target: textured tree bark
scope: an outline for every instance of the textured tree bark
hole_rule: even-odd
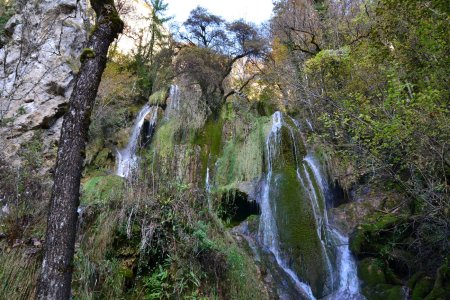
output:
[[[82,63],[70,100],[70,106],[68,111],[64,116],[54,177],[54,182],[48,215],[44,257],[38,286],[37,299],[50,299],[55,300],[70,299],[74,250],[76,235],[76,226],[78,214],[80,180],[81,176],[91,112],[93,107],[101,77],[106,65],[108,49],[112,42],[123,29],[123,23],[120,19],[115,8],[113,0],[91,0],[91,4],[97,15],[96,25],[80,58]]]

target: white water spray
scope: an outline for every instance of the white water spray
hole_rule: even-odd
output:
[[[323,213],[324,219],[324,225],[332,240],[336,251],[336,263],[337,265],[335,271],[334,271],[337,275],[339,286],[335,288],[332,294],[326,297],[327,300],[339,300],[343,299],[350,300],[359,300],[366,299],[360,294],[359,287],[359,281],[357,275],[357,270],[356,263],[349,249],[348,242],[348,238],[343,235],[336,229],[331,227],[328,220],[327,210],[325,206]],[[312,154],[308,154],[304,159],[305,163],[309,166],[312,171],[316,181],[319,184],[320,190],[324,198],[324,200],[328,191],[328,184],[324,176],[321,175],[319,164]]]
[[[268,156],[268,171],[261,201],[260,233],[264,246],[266,246],[274,256],[278,264],[293,281],[301,294],[308,299],[315,299],[311,289],[307,284],[301,281],[293,270],[287,266],[286,262],[282,259],[279,247],[279,240],[275,217],[270,203],[270,187],[272,179],[272,174],[273,158],[276,157],[281,139],[282,117],[281,112],[275,112],[272,117],[272,126],[271,131],[266,141],[266,148]]]
[[[297,161],[298,154],[295,142],[293,142],[297,165],[297,178],[302,186],[307,189],[317,227],[317,235],[321,242],[321,249],[317,250],[323,252],[328,276],[327,280],[331,293],[325,298],[334,300],[345,299],[365,299],[359,293],[359,284],[356,272],[356,265],[348,247],[348,239],[331,227],[328,221],[326,202],[328,194],[328,181],[322,176],[318,163],[310,153],[301,162]],[[308,299],[315,299],[310,286],[302,282],[294,270],[289,267],[280,250],[278,230],[275,215],[276,206],[271,205],[271,201],[276,201],[276,199],[270,199],[271,185],[273,184],[272,171],[276,158],[280,151],[281,137],[281,128],[285,125],[291,134],[291,139],[295,140],[294,129],[300,130],[298,122],[292,119],[296,127],[291,126],[283,120],[282,112],[275,112],[272,117],[272,127],[266,141],[267,161],[268,168],[261,199],[260,235],[262,244],[274,255],[277,263],[294,283],[302,296]],[[330,256],[331,251],[336,253],[336,263],[332,263]],[[316,188],[312,181],[317,183]],[[335,284],[334,279],[338,280]]]
[[[158,108],[157,106],[149,106],[147,103],[141,110],[136,118],[128,144],[125,148],[117,151],[117,170],[116,175],[123,177],[128,177],[134,168],[135,169],[137,167],[138,159],[136,153],[139,140],[141,133],[142,127],[144,123],[146,116],[150,114],[150,127],[152,128],[156,125]]]

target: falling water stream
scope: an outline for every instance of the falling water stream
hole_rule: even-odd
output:
[[[158,107],[156,106],[149,106],[147,103],[140,111],[137,116],[134,125],[132,129],[132,133],[129,139],[127,146],[123,149],[117,151],[117,170],[116,175],[123,177],[128,177],[132,171],[132,170],[136,168],[138,160],[136,153],[143,125],[146,117],[150,114],[149,121],[149,127],[151,131],[147,134],[146,138],[149,139],[153,129],[155,127],[157,119]]]
[[[272,127],[266,141],[267,161],[267,173],[262,190],[260,202],[261,208],[261,213],[259,229],[259,235],[263,247],[273,255],[277,264],[296,286],[298,295],[280,295],[282,299],[313,299],[320,298],[337,300],[342,299],[365,299],[359,293],[359,284],[356,272],[356,265],[348,247],[348,238],[342,235],[337,229],[332,227],[328,220],[326,200],[333,196],[328,193],[328,183],[320,171],[320,166],[311,153],[300,159],[299,150],[295,140],[295,134],[301,135],[299,125],[293,120],[294,127],[284,120],[281,112],[276,112],[272,117]],[[282,196],[276,193],[283,193],[282,187],[278,186],[280,181],[280,172],[274,171],[285,162],[280,161],[283,140],[282,131],[283,126],[289,132],[294,151],[298,184],[305,192],[298,191],[298,201],[310,201],[310,207],[314,218],[317,237],[320,242],[318,251],[321,252],[322,262],[325,270],[322,289],[318,297],[308,283],[308,278],[302,278],[293,266],[292,259],[281,247],[280,235],[285,228],[279,228],[279,224],[289,225],[289,220],[279,220],[284,217],[276,210],[280,209],[277,204]]]

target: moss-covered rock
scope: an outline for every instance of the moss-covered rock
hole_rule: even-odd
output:
[[[230,135],[229,122],[223,125],[223,139],[229,137],[224,146],[217,161],[217,183],[222,190],[237,188],[240,182],[257,180],[262,176],[264,169],[265,137],[265,132],[270,120],[264,116],[260,118],[254,118],[250,120],[250,124],[240,124],[238,129],[234,128]],[[235,118],[230,112],[227,118]],[[219,153],[220,148],[215,150]]]
[[[257,234],[259,228],[260,216],[258,215],[252,215],[248,217],[246,221],[247,221],[248,225],[248,230],[250,234]]]
[[[150,105],[157,105],[165,108],[168,95],[168,93],[167,89],[164,88],[154,93],[150,96],[148,101]]]
[[[387,283],[384,267],[384,262],[378,259],[374,258],[366,258],[359,262],[358,263],[358,274],[359,278],[363,281],[365,285],[373,286],[379,284],[383,284]]]
[[[84,183],[82,187],[82,191],[81,202],[84,203],[105,202],[110,200],[112,197],[116,197],[120,195],[123,191],[124,185],[124,179],[118,176],[114,175],[109,175],[107,176],[101,176],[93,177],[89,179]]]
[[[372,287],[363,287],[362,292],[365,297],[369,300],[398,300],[405,299],[405,292],[402,286],[386,284],[378,284]]]
[[[436,280],[434,284],[433,288],[429,294],[425,298],[425,300],[441,300],[450,299],[450,267],[448,263],[448,258],[444,263],[436,272]]]
[[[408,226],[407,222],[407,217],[388,214],[375,214],[367,220],[367,222],[359,226],[351,236],[349,244],[351,251],[360,258],[370,255],[376,256],[385,250],[384,248],[389,245],[388,241],[401,240],[408,235],[408,230],[396,230],[397,227],[403,227]]]
[[[412,291],[412,300],[420,300],[425,298],[431,291],[433,289],[434,281],[431,277],[427,276],[425,276],[420,279],[417,282],[414,287]]]

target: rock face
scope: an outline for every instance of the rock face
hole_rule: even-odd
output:
[[[74,80],[80,64],[78,57],[87,39],[87,30],[89,26],[89,19],[86,0],[30,0],[17,9],[18,13],[11,18],[6,25],[5,30],[7,37],[7,43],[0,51],[0,156],[9,163],[16,165],[21,163],[19,153],[21,148],[39,132],[44,146],[45,160],[49,165],[43,166],[43,170],[48,169],[54,162],[56,155],[56,147],[60,132],[62,121],[62,117],[68,106],[68,101],[72,91]]]

